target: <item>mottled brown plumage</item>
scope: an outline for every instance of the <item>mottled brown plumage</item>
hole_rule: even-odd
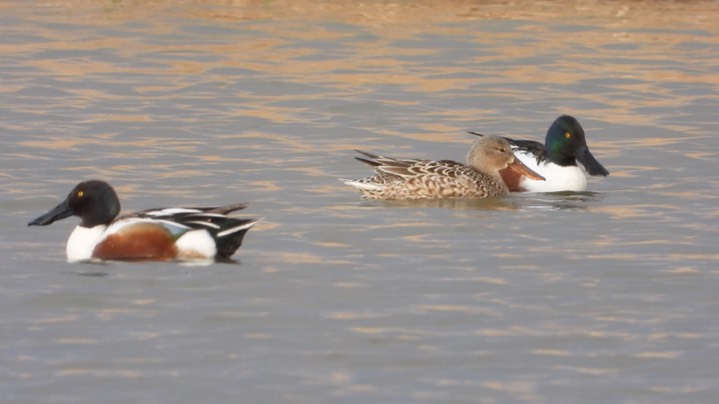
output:
[[[467,156],[467,165],[448,160],[397,159],[358,151],[368,158],[356,157],[361,161],[374,167],[377,174],[373,176],[356,180],[342,180],[343,182],[360,190],[364,197],[384,200],[407,199],[429,199],[460,198],[475,199],[507,195],[509,192],[498,171],[508,167],[522,171],[538,179],[544,178],[528,169],[515,158],[507,141],[499,137],[485,137],[475,141]]]

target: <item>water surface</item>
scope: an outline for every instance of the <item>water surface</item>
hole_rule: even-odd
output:
[[[714,402],[719,392],[718,205],[717,182],[719,107],[719,7],[716,2],[444,2],[440,5],[411,2],[109,2],[79,1],[0,1],[0,137],[3,166],[0,184],[0,297],[0,396],[3,402],[314,402]],[[612,174],[605,179],[592,179],[587,193],[516,195],[496,200],[399,203],[365,201],[336,178],[366,176],[368,168],[353,160],[355,148],[403,157],[463,159],[472,139],[465,130],[540,140],[553,119],[564,113],[576,116],[584,126],[592,152]],[[116,186],[125,212],[161,206],[250,202],[244,216],[265,218],[247,237],[234,263],[197,267],[167,263],[66,264],[63,246],[76,221],[71,218],[45,228],[26,228],[27,222],[59,202],[79,180],[103,178]]]

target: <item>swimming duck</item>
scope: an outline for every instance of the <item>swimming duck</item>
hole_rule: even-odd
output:
[[[253,219],[243,219],[225,216],[232,212],[245,208],[244,203],[218,207],[150,209],[119,217],[120,203],[115,191],[108,183],[98,180],[88,180],[76,185],[64,201],[48,212],[28,223],[28,226],[44,226],[73,215],[80,217],[81,222],[70,235],[66,249],[68,261],[73,262],[95,259],[106,260],[141,260],[145,261],[184,260],[202,260],[218,258],[228,258],[241,246],[244,235],[258,221]]]
[[[377,173],[373,176],[355,180],[341,179],[345,184],[356,187],[366,198],[388,200],[413,199],[468,198],[486,198],[506,195],[509,191],[498,172],[503,169],[515,170],[523,175],[539,180],[543,178],[516,159],[507,140],[499,137],[488,136],[475,140],[467,156],[467,165],[449,160],[400,159],[382,156],[356,150],[367,157],[356,157],[356,159],[373,167]]]
[[[500,173],[509,190],[513,192],[546,192],[573,191],[577,192],[586,190],[588,181],[585,172],[577,165],[578,161],[590,176],[606,176],[610,173],[599,163],[591,153],[587,145],[583,128],[575,118],[566,114],[557,118],[548,129],[544,144],[534,141],[505,138],[510,144],[516,156],[520,160],[533,171],[544,177],[545,181],[538,181],[530,177],[511,170],[503,169]],[[483,136],[475,132],[468,132],[475,135]]]

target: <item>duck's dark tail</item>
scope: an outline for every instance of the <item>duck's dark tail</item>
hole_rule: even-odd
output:
[[[230,258],[242,244],[243,239],[248,230],[254,226],[259,220],[255,219],[241,219],[229,218],[224,222],[222,223],[222,227],[215,233],[217,248],[217,257],[224,258]]]

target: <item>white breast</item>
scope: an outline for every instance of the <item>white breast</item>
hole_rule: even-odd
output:
[[[107,227],[104,225],[99,225],[91,228],[77,226],[71,234],[67,242],[66,251],[68,262],[74,262],[88,260],[92,258],[92,254],[96,246],[104,237],[104,233]]]
[[[577,192],[586,190],[587,186],[587,179],[585,173],[577,166],[569,166],[563,167],[550,162],[543,162],[538,165],[536,159],[533,155],[518,151],[514,155],[532,170],[545,177],[546,181],[538,181],[524,177],[519,185],[529,192],[548,192],[571,191]]]

